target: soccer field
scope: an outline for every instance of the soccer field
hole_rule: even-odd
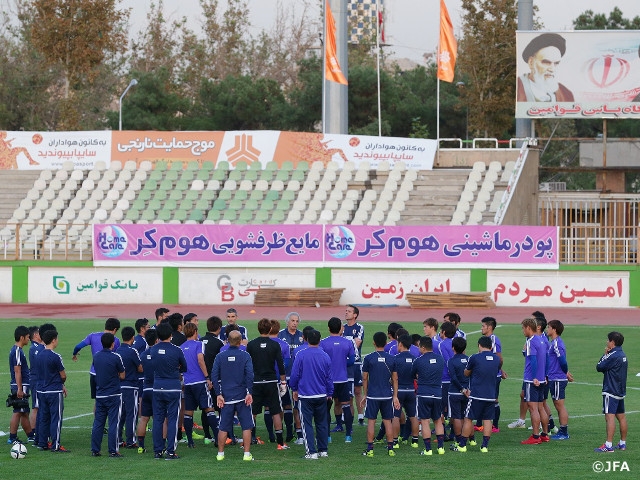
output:
[[[90,478],[94,480],[120,478],[134,479],[163,478],[202,478],[213,475],[232,475],[238,478],[276,479],[305,477],[311,479],[358,479],[404,477],[464,478],[485,479],[506,478],[585,478],[598,475],[612,475],[614,469],[629,477],[640,470],[640,450],[637,439],[640,432],[640,376],[640,342],[636,327],[590,326],[566,326],[563,338],[567,346],[569,367],[576,381],[568,386],[566,404],[570,415],[569,430],[571,440],[531,446],[520,444],[531,432],[524,429],[509,430],[506,425],[517,418],[523,366],[522,348],[524,339],[519,325],[501,325],[496,331],[503,344],[504,369],[510,377],[501,384],[500,400],[501,408],[500,432],[492,435],[488,454],[481,454],[478,447],[470,447],[467,453],[451,452],[447,447],[445,455],[425,457],[419,455],[420,450],[403,445],[394,458],[388,457],[384,446],[376,445],[374,458],[361,457],[365,444],[365,428],[354,425],[353,443],[345,445],[343,433],[333,433],[328,458],[311,461],[303,460],[304,447],[292,444],[289,451],[277,451],[274,444],[257,445],[252,448],[255,462],[243,462],[241,448],[227,447],[225,461],[215,461],[215,447],[199,443],[194,451],[180,443],[177,453],[182,457],[176,462],[156,461],[151,453],[139,455],[135,450],[122,450],[123,459],[95,458],[90,457],[90,431],[93,419],[88,377],[91,355],[88,347],[82,350],[77,363],[71,360],[72,348],[89,333],[103,330],[105,320],[55,320],[54,322],[60,334],[57,352],[62,355],[68,378],[61,442],[72,453],[58,454],[39,451],[29,443],[27,459],[11,460],[5,435],[0,440],[7,450],[0,457],[1,478],[19,478],[27,474],[52,479]],[[628,451],[609,454],[592,452],[605,441],[605,423],[601,413],[602,401],[600,393],[602,377],[594,368],[603,353],[607,332],[618,329],[625,337],[624,348],[630,363],[626,403],[629,426]],[[48,320],[0,319],[0,332],[6,356],[13,343],[13,332],[16,326],[41,324]],[[364,353],[372,352],[371,337],[377,331],[386,331],[386,323],[365,322]],[[478,325],[463,325],[469,344],[467,355],[477,351]],[[0,431],[8,432],[11,409],[5,408],[1,416]],[[325,321],[302,322],[300,328],[311,324],[324,335],[328,332]],[[5,391],[9,393],[8,361],[0,372]],[[257,335],[256,321],[238,321],[248,327],[251,339]],[[257,421],[259,437],[268,438],[261,417]],[[406,324],[411,333],[422,333],[421,323]],[[593,462],[602,462],[602,467],[612,472],[594,473],[599,466]],[[133,320],[121,319],[122,327],[133,324]],[[106,437],[103,443],[103,453],[106,449]],[[146,444],[151,445],[150,432]],[[194,417],[199,424],[199,413]]]

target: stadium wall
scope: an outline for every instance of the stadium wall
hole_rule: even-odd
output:
[[[163,267],[97,267],[91,262],[0,262],[0,303],[28,304],[116,304],[120,303],[177,304],[252,304],[256,290],[264,287],[287,288],[345,288],[341,303],[384,305],[409,305],[405,298],[407,293],[422,291],[433,292],[489,292],[498,306],[524,306],[539,307],[550,306],[623,308],[640,306],[640,267],[633,265],[561,265],[559,270],[493,270],[489,268],[455,269],[430,269],[301,267],[268,268],[206,267],[201,268]]]

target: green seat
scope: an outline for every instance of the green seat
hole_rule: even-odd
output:
[[[175,170],[170,170],[166,172],[164,178],[166,180],[170,180],[175,182],[179,177],[179,172]]]
[[[198,171],[197,170],[196,179],[201,180],[204,182],[206,182],[209,180],[210,176],[210,170],[206,170],[202,169]]]
[[[309,170],[309,164],[307,161],[301,160],[303,161],[298,161],[295,167],[295,170],[303,171],[305,172]]]
[[[156,215],[155,211],[148,209],[143,211],[142,211],[141,215],[140,220],[151,221],[155,220],[156,219]]]
[[[192,190],[187,190],[184,195],[184,199],[188,200],[197,201],[200,197],[200,191]]]
[[[196,171],[200,169],[200,167],[198,163],[198,161],[188,161],[186,164],[186,171]]]
[[[247,170],[244,174],[243,179],[248,180],[254,182],[258,179],[261,172],[262,171],[254,170]]]
[[[166,222],[170,221],[172,218],[172,211],[171,211],[167,209],[161,209],[157,214],[157,219]]]
[[[287,182],[289,179],[289,173],[291,173],[287,170],[278,170],[275,178],[276,180],[280,180],[284,182]]]
[[[147,207],[147,210],[157,211],[161,209],[162,208],[162,204],[160,200],[156,199],[151,199]]]
[[[170,170],[173,171],[182,171],[184,167],[184,166],[183,162],[179,161],[174,161],[171,163]]]
[[[214,169],[214,165],[212,161],[205,161],[202,163],[201,170],[210,171]]]
[[[190,182],[186,180],[178,180],[175,185],[175,189],[183,191],[189,190]]]
[[[244,209],[251,211],[257,210],[259,207],[258,201],[257,200],[247,199],[244,205]]]
[[[183,199],[179,206],[180,210],[182,210],[189,211],[193,209],[193,204],[194,204],[193,200]]]
[[[258,171],[262,170],[262,166],[261,162],[257,161],[253,161],[255,162],[251,162],[249,166],[249,170]]]
[[[264,170],[270,171],[274,171],[278,170],[279,167],[277,162],[273,161],[269,161],[265,166]]]
[[[239,219],[241,222],[245,222],[249,223],[252,222],[253,218],[253,211],[249,210],[241,210],[239,214]]]
[[[195,177],[195,172],[192,170],[184,170],[180,176],[180,180],[182,181],[186,181],[191,182]]]
[[[232,197],[233,196],[233,192],[230,190],[221,190],[218,195],[218,198],[221,199],[226,200],[230,200]]]
[[[270,212],[269,212],[265,210],[257,210],[255,213],[254,222],[257,223],[261,224],[265,223],[269,220],[270,216]]]
[[[159,190],[173,190],[174,186],[173,181],[165,179],[166,180],[161,181],[161,182],[158,187]]]
[[[234,200],[239,200],[243,201],[247,199],[248,197],[248,191],[244,190],[237,190],[235,191]]]
[[[178,209],[173,214],[173,219],[182,222],[186,221],[188,216],[188,212],[186,210]]]
[[[294,169],[294,166],[292,161],[284,161],[281,166],[280,170],[290,171]]]
[[[285,212],[282,210],[273,210],[275,211],[271,212],[271,217],[268,223],[273,224],[281,223],[284,222],[285,218]]]
[[[281,192],[281,199],[290,201],[291,202],[295,201],[297,197],[297,192],[292,191],[288,190],[285,190]]]
[[[142,189],[144,190],[139,191],[137,197],[137,199],[145,201],[145,202],[150,200],[152,198],[153,192],[152,190]]]
[[[164,177],[164,171],[156,170],[152,170],[147,179],[148,180],[152,180],[159,181],[163,179]]]
[[[291,207],[291,202],[287,200],[282,200],[281,198],[276,205],[276,210],[285,211],[289,211]]]
[[[140,210],[136,209],[132,209],[128,210],[125,217],[127,220],[136,221],[140,218]]]
[[[211,204],[209,200],[204,199],[200,199],[196,201],[195,205],[195,209],[205,211],[209,210]]]
[[[182,194],[183,192],[179,190],[175,190],[171,191],[168,198],[177,201],[182,200]]]
[[[264,192],[262,191],[256,190],[252,190],[250,194],[249,198],[253,200],[262,201],[264,197]]]
[[[275,205],[274,201],[269,199],[266,199],[261,202],[260,207],[261,210],[270,211],[274,209]]]
[[[232,210],[238,211],[243,209],[243,201],[234,199],[229,202],[229,206],[228,208]]]
[[[219,221],[221,217],[221,210],[210,210],[207,215],[207,220],[215,221]]]
[[[168,195],[168,191],[164,190],[157,190],[153,195],[152,200],[154,200],[163,201],[167,199]]]
[[[260,176],[259,178],[268,182],[271,182],[274,176],[275,172],[274,170],[263,170],[260,172]]]
[[[235,164],[235,169],[240,171],[244,171],[248,170],[248,165],[247,163],[243,161],[240,161]]]
[[[228,171],[230,167],[229,168],[229,163],[226,161],[221,161],[216,164],[216,169],[218,169],[224,171]]]
[[[216,192],[212,190],[203,190],[200,197],[201,199],[209,201],[213,201],[214,200],[216,196]]]
[[[139,210],[144,210],[146,206],[146,201],[139,198],[135,200],[134,200],[130,207],[132,210],[136,210],[141,211]]]
[[[154,170],[161,171],[166,171],[167,169],[167,162],[162,160],[161,160],[154,162]]]
[[[227,179],[227,175],[228,171],[226,170],[220,169],[217,169],[213,170],[211,175],[211,179],[220,181],[221,182],[225,181]]]
[[[199,209],[195,209],[190,212],[188,219],[194,221],[201,223],[204,219],[204,214],[203,210]]]
[[[280,192],[274,190],[270,190],[266,192],[265,199],[275,201],[279,200],[280,196]]]
[[[172,211],[177,209],[178,203],[176,200],[171,199],[167,199],[164,204],[163,209]]]
[[[144,185],[143,190],[155,191],[158,187],[158,181],[154,180],[147,180]]]
[[[227,208],[227,204],[226,200],[219,198],[214,201],[214,202],[212,206],[212,209],[221,211],[226,209]]]
[[[302,170],[295,170],[291,172],[291,180],[296,180],[302,183],[305,181],[307,172]]]
[[[223,219],[226,220],[231,221],[235,221],[237,217],[237,211],[235,210],[228,209],[224,211],[223,215]]]
[[[238,169],[230,171],[228,176],[229,180],[233,180],[237,182],[239,182],[243,179],[244,175],[243,176],[244,172]]]

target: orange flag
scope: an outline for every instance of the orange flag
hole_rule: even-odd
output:
[[[444,81],[453,82],[454,76],[455,64],[457,56],[457,42],[454,35],[453,26],[448,12],[444,0],[440,0],[440,37],[438,53],[438,59],[437,78]]]
[[[336,32],[335,21],[330,8],[328,0],[326,1],[325,20],[326,27],[325,42],[325,78],[328,80],[345,85],[349,84],[342,71],[337,58],[336,37]]]

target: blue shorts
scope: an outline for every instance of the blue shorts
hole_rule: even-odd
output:
[[[152,402],[153,396],[153,391],[150,389],[143,391],[140,415],[144,417],[153,417],[153,406]]]
[[[39,407],[39,405],[37,391],[34,389],[31,393],[31,408],[34,409],[38,409]]]
[[[442,398],[424,397],[417,396],[417,417],[421,420],[425,420],[430,419],[435,421],[441,418],[442,414]]]
[[[411,418],[415,417],[416,413],[416,396],[415,391],[398,391],[398,399],[400,403],[400,409],[396,410],[394,407],[394,417],[400,418],[402,410],[404,409],[407,418]]]
[[[255,425],[250,405],[248,407],[243,400],[236,403],[226,403],[220,410],[219,430],[227,432],[227,433],[232,432],[233,428],[234,415],[236,415],[240,423],[242,430],[251,430]]]
[[[468,399],[465,395],[461,394],[460,395],[456,394],[455,395],[449,394],[449,417],[452,419],[463,419],[464,417],[468,402]]]
[[[547,382],[543,385],[540,386],[543,387],[543,400],[547,400],[549,396],[550,388],[549,382]]]
[[[352,365],[347,367],[347,374],[349,379],[353,384],[353,386],[358,387],[362,386],[362,363],[355,363]]]
[[[206,383],[199,383],[195,384],[184,385],[184,400],[185,410],[189,411],[193,411],[200,407],[201,410],[213,408],[213,403],[211,395]]]
[[[536,387],[533,383],[525,383],[524,390],[524,400],[527,402],[539,403],[544,401],[544,390],[546,384],[542,384]]]
[[[375,399],[367,398],[366,402],[366,406],[364,414],[364,417],[368,419],[376,419],[379,411],[383,420],[392,420],[394,415],[393,412],[393,403],[392,399]]]
[[[617,399],[609,395],[603,395],[603,414],[621,414],[625,413],[624,399]]]
[[[334,389],[333,398],[337,400],[342,403],[346,403],[350,402],[352,397],[351,384],[350,382],[340,382],[338,383],[334,383]]]
[[[565,400],[565,391],[568,381],[566,380],[554,380],[549,382],[550,388],[551,396],[553,400]]]
[[[495,401],[491,400],[481,400],[470,398],[469,397],[467,407],[465,413],[465,417],[474,420],[493,420],[495,413]]]

